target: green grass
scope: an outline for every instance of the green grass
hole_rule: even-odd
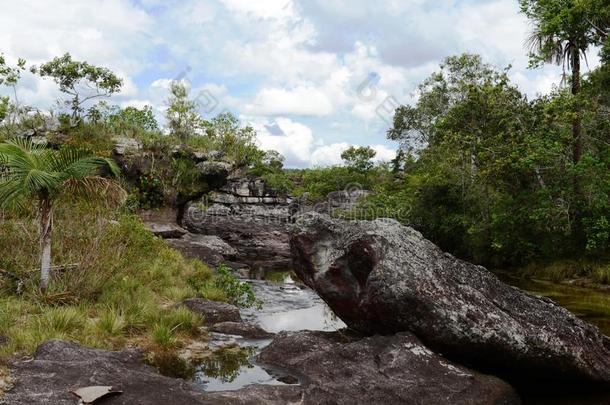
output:
[[[199,337],[200,317],[176,304],[187,298],[201,295],[189,280],[197,280],[201,283],[212,283],[216,276],[213,271],[198,261],[188,261],[146,230],[136,216],[92,204],[68,200],[59,205],[55,215],[55,232],[53,241],[54,265],[74,264],[63,271],[54,270],[48,294],[42,295],[38,290],[38,251],[31,246],[38,246],[38,229],[34,213],[21,216],[0,216],[0,251],[12,253],[0,257],[0,269],[12,272],[22,279],[23,285],[18,293],[15,282],[0,276],[0,333],[9,337],[8,343],[0,348],[0,361],[18,353],[31,354],[41,342],[50,339],[65,339],[82,343],[88,346],[114,350],[135,345],[150,351],[182,346]],[[220,290],[205,296],[210,299],[227,300],[227,293]]]

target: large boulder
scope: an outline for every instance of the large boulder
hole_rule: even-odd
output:
[[[298,402],[301,396],[299,386],[251,386],[238,391],[207,393],[198,391],[194,384],[184,380],[166,377],[159,374],[151,367],[141,363],[142,353],[136,350],[129,350],[115,352],[86,348],[74,343],[59,341],[48,341],[39,346],[33,359],[14,361],[10,366],[11,375],[15,383],[13,387],[0,402],[13,405],[47,404],[52,405],[73,405],[80,403],[72,391],[82,388],[94,386],[112,386],[114,391],[122,391],[121,394],[102,399],[99,403],[117,405],[254,405],[262,402],[272,405],[281,405]]]
[[[294,270],[307,285],[314,288],[348,326],[368,334],[412,331],[430,347],[457,361],[508,376],[537,379],[565,379],[610,384],[610,340],[595,327],[584,322],[551,300],[534,296],[504,284],[484,268],[463,261],[443,252],[416,231],[393,220],[381,219],[373,221],[341,221],[316,213],[308,213],[298,219],[292,229],[291,247],[294,258]]]
[[[263,363],[300,376],[304,396],[303,404],[371,405],[378,404],[434,404],[438,405],[515,404],[521,403],[518,396],[509,385],[497,378],[481,374],[450,362],[426,348],[413,334],[406,332],[390,336],[374,336],[351,342],[340,341],[338,335],[320,332],[301,332],[290,334],[283,332],[262,351],[257,360]]]

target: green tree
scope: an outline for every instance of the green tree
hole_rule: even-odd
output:
[[[588,2],[580,0],[520,0],[521,11],[533,22],[534,26],[529,39],[529,43],[531,47],[530,61],[532,66],[538,66],[542,63],[554,63],[566,67],[571,70],[571,91],[574,96],[578,96],[581,90],[581,58],[586,56],[586,50],[598,41],[598,31],[592,23],[597,19],[596,11]],[[574,117],[572,123],[572,158],[574,165],[579,162],[583,154],[582,133],[582,114],[580,104],[577,100],[574,104]]]
[[[241,126],[238,118],[229,112],[223,112],[215,117],[208,123],[206,123],[206,134],[213,142],[215,147],[233,161],[237,167],[249,167],[257,164],[261,162],[264,156],[264,152],[257,147],[256,140],[256,131],[250,126]]]
[[[135,107],[127,107],[123,109],[115,116],[111,117],[111,121],[115,119],[134,127],[147,131],[158,131],[159,128],[152,107],[147,105],[140,109]]]
[[[188,88],[181,82],[173,80],[170,84],[170,97],[168,101],[169,106],[166,112],[166,117],[169,129],[171,134],[184,141],[189,138],[202,128],[203,124],[203,120],[197,110],[199,105],[196,101],[189,99]]]
[[[68,52],[61,57],[57,57],[46,63],[38,67],[34,66],[30,69],[34,73],[38,73],[42,78],[50,77],[59,85],[60,91],[70,96],[71,100],[65,103],[72,109],[72,118],[75,122],[79,122],[81,114],[83,111],[83,105],[90,100],[101,97],[107,97],[120,91],[123,83],[122,79],[107,68],[95,66],[85,62],[75,61]]]
[[[352,146],[342,152],[341,157],[345,163],[348,167],[357,171],[364,172],[369,170],[373,168],[374,164],[372,160],[376,155],[376,151],[369,146],[363,147],[358,147]]]
[[[0,181],[0,209],[24,210],[31,201],[37,201],[40,221],[41,265],[40,288],[43,292],[48,288],[51,265],[51,247],[53,227],[53,208],[58,198],[65,194],[72,195],[85,195],[91,198],[95,195],[108,199],[121,200],[124,196],[124,191],[115,181],[97,175],[99,169],[106,168],[115,176],[119,176],[119,169],[111,159],[93,156],[84,151],[71,148],[63,148],[59,150],[48,149],[43,145],[35,145],[31,141],[15,140],[0,144],[0,165],[3,169]]]

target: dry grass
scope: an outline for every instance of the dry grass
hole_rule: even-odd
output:
[[[54,265],[78,264],[63,271],[54,271],[48,294],[42,296],[37,288],[38,278],[38,230],[34,216],[0,217],[0,251],[10,253],[0,256],[0,268],[16,275],[24,281],[21,288],[10,278],[0,277],[0,329],[9,339],[7,344],[0,347],[0,359],[5,359],[17,353],[29,354],[42,342],[49,339],[65,339],[79,342],[89,346],[116,350],[127,345],[136,345],[150,350],[170,344],[178,348],[198,336],[201,319],[184,309],[176,309],[174,304],[197,294],[188,282],[190,278],[207,279],[214,277],[211,270],[199,262],[186,260],[162,241],[145,230],[137,217],[91,204],[75,201],[65,201],[55,213]]]

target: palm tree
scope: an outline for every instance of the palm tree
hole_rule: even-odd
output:
[[[554,64],[564,67],[564,73],[566,68],[571,71],[571,91],[572,95],[576,96],[580,93],[581,87],[581,57],[586,58],[586,52],[590,44],[590,40],[585,33],[574,31],[567,37],[553,33],[544,33],[538,29],[534,29],[530,35],[527,41],[533,53],[540,56],[545,63]],[[575,116],[572,122],[572,159],[574,164],[578,163],[582,155],[582,140],[581,136],[582,130],[580,108],[576,106]]]
[[[11,210],[23,210],[29,202],[35,201],[38,205],[40,225],[41,262],[40,289],[44,292],[48,288],[51,265],[51,241],[53,229],[53,206],[59,197],[66,194],[91,196],[96,195],[118,201],[124,198],[125,192],[115,180],[102,177],[97,174],[101,168],[106,168],[117,178],[119,174],[118,166],[111,159],[93,156],[85,151],[69,147],[58,150],[47,149],[45,144],[37,144],[24,140],[14,140],[0,144],[0,209]]]

